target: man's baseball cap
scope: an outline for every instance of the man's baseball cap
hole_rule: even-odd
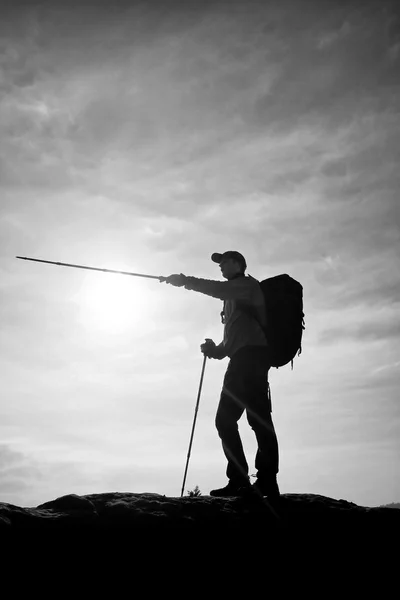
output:
[[[242,263],[242,264],[245,270],[247,267],[246,261],[243,255],[240,253],[236,251],[227,251],[223,253],[213,253],[211,256],[211,260],[216,263],[220,264],[224,259],[233,259],[238,262]]]

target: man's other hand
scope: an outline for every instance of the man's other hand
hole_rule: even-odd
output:
[[[216,346],[213,340],[209,339],[207,339],[205,343],[201,344],[200,348],[202,353],[209,358],[214,358],[216,347]]]
[[[176,287],[182,287],[185,285],[186,281],[186,277],[182,273],[180,274],[173,274],[167,277],[161,277],[159,278],[160,282],[165,282],[172,285]]]

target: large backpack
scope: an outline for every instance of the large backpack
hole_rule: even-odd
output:
[[[282,274],[264,280],[259,283],[265,299],[267,326],[266,324],[265,332],[270,348],[270,353],[271,366],[278,368],[291,362],[293,370],[293,358],[301,353],[302,334],[305,328],[303,308],[303,286],[287,274]]]

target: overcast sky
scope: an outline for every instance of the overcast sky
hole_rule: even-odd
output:
[[[282,493],[316,493],[371,506],[400,500],[400,324],[399,111],[400,21],[393,2],[262,1],[111,2],[14,2],[1,2],[0,37],[0,377],[0,501],[31,507],[61,495],[116,491],[180,494],[202,363],[199,346],[206,337],[222,341],[221,301],[151,280],[103,274],[16,260],[18,255],[166,276],[175,272],[220,279],[219,267],[210,261],[211,253],[235,249],[246,255],[249,273],[259,279],[286,272],[303,284],[306,321],[302,355],[290,366],[270,372],[274,419],[280,446],[280,484]],[[227,360],[207,363],[186,488],[198,485],[204,494],[226,483],[224,458],[213,422]],[[239,423],[252,474],[256,447],[253,434],[245,419]]]

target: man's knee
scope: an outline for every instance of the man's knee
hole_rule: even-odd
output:
[[[228,414],[222,412],[218,412],[215,421],[215,425],[219,435],[221,438],[226,437],[229,433],[234,432],[238,430],[238,425],[237,421]]]
[[[247,410],[247,419],[250,426],[254,431],[262,430],[265,431],[273,431],[273,426],[271,412],[266,410],[258,412]]]

